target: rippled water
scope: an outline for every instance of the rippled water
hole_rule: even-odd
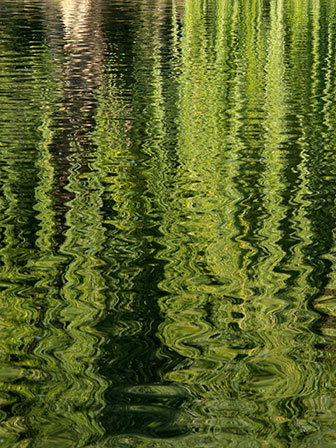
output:
[[[330,447],[336,445],[336,219],[336,0],[0,0],[0,382],[0,446],[5,448],[110,447],[176,448],[193,447]]]

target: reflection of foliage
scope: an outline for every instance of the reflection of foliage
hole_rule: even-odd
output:
[[[180,102],[178,155],[179,167],[169,209],[165,218],[166,248],[163,253],[166,260],[165,279],[161,284],[169,294],[160,303],[167,317],[161,328],[162,340],[189,360],[188,368],[183,365],[166,375],[169,379],[194,385],[195,393],[204,395],[203,407],[212,413],[213,421],[231,403],[224,405],[224,397],[236,399],[235,406],[240,413],[230,425],[237,434],[229,437],[237,442],[244,436],[246,444],[252,443],[260,427],[253,423],[252,415],[273,417],[263,430],[269,441],[288,436],[288,424],[294,433],[302,430],[290,412],[282,412],[283,400],[290,402],[293,395],[306,403],[311,396],[326,392],[322,389],[316,392],[316,382],[321,380],[320,354],[314,346],[321,339],[310,331],[311,313],[308,300],[318,291],[319,282],[326,281],[326,271],[321,272],[321,263],[312,264],[307,253],[316,251],[321,232],[314,228],[313,212],[318,204],[308,194],[321,194],[322,188],[316,189],[316,177],[312,184],[307,175],[309,160],[313,160],[315,146],[324,147],[321,134],[313,146],[309,137],[309,107],[301,112],[308,117],[302,128],[302,119],[294,114],[290,100],[291,76],[298,74],[295,66],[287,66],[288,37],[285,19],[290,12],[284,2],[273,2],[269,11],[263,10],[260,2],[254,2],[251,9],[234,2],[226,2],[226,8],[205,10],[196,2],[186,2],[182,49],[181,98]],[[310,12],[312,16],[312,44],[316,51],[323,51],[323,45],[317,44],[323,36],[319,16],[328,12],[314,7]],[[321,86],[322,63],[313,63],[311,71],[303,73],[307,94]],[[313,124],[316,130],[331,120],[317,109],[319,122]],[[308,433],[316,431],[316,423],[309,417],[305,422]],[[229,440],[224,418],[217,430],[222,431],[223,441]],[[201,427],[205,416],[201,411],[195,427]],[[199,387],[200,383],[214,388],[212,394]],[[307,49],[311,36],[308,31],[303,46]],[[332,224],[323,231],[325,236],[333,230]],[[278,429],[276,420],[289,422]],[[246,393],[252,394],[251,409],[247,398]],[[299,180],[293,176],[292,172],[300,172]],[[214,31],[215,16],[219,27]],[[322,355],[327,364],[329,355]],[[299,56],[298,65],[306,55]],[[293,84],[301,96],[300,87]]]
[[[0,437],[4,446],[33,442],[40,446],[132,446],[172,446],[165,438],[180,436],[178,446],[235,445],[242,446],[311,444],[316,432],[327,442],[335,411],[332,359],[335,331],[334,281],[335,115],[335,2],[278,1],[185,1],[183,15],[174,2],[168,5],[140,0],[136,14],[128,12],[136,38],[132,44],[132,60],[116,57],[118,43],[113,43],[104,77],[91,83],[100,87],[82,118],[77,107],[64,107],[60,101],[48,52],[42,41],[42,29],[24,46],[21,33],[27,24],[42,27],[42,13],[37,8],[32,16],[21,9],[13,26],[6,22],[4,44],[0,44],[2,89],[1,164],[1,316],[0,371],[1,419]],[[68,129],[56,128],[58,119],[66,110]],[[69,143],[63,154],[54,144],[63,139]],[[14,14],[7,1],[1,16]],[[86,67],[103,62],[99,59],[86,60]],[[71,138],[71,122],[81,139]],[[62,177],[63,196],[58,192]],[[127,60],[127,70],[120,66]]]
[[[26,47],[18,46],[15,52],[7,50],[0,66],[4,89],[1,140],[2,239],[0,252],[2,257],[1,277],[1,372],[2,420],[0,437],[2,446],[27,446],[31,442],[40,446],[87,446],[88,440],[102,432],[94,416],[101,407],[101,393],[105,385],[95,371],[95,360],[98,356],[101,336],[93,328],[102,308],[103,280],[96,270],[102,263],[95,259],[95,253],[100,250],[104,236],[99,222],[100,192],[93,175],[80,175],[77,170],[79,164],[75,154],[70,161],[68,186],[73,198],[68,207],[66,240],[58,251],[59,230],[54,191],[57,185],[53,144],[57,95],[53,69],[47,50],[42,41],[42,29],[35,29],[34,40]],[[30,13],[18,10],[18,15],[24,19]],[[86,182],[90,196],[80,187]],[[78,214],[79,208],[85,217],[85,223]]]

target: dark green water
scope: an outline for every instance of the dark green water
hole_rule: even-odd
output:
[[[0,0],[0,446],[4,448],[115,448],[333,447],[336,441],[336,0]]]

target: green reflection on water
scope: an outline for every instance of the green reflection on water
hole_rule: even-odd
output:
[[[0,176],[1,281],[0,436],[2,447],[104,446],[131,447],[237,446],[241,447],[332,446],[336,443],[335,412],[335,211],[335,2],[323,0],[231,1],[204,0],[166,1],[30,1],[15,3],[5,0],[1,9],[0,64],[1,87]]]

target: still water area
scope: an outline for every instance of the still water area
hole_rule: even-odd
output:
[[[330,448],[336,444],[336,0],[0,0],[0,448],[260,448]]]

